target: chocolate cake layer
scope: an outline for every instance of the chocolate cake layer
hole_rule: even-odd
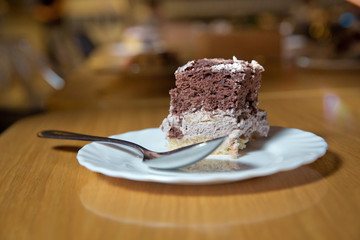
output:
[[[250,63],[235,59],[231,60],[217,59],[199,59],[201,60],[192,61],[181,67],[175,72],[176,82],[176,88],[170,91],[171,101],[171,113],[176,114],[190,111],[194,112],[202,109],[206,111],[212,111],[217,109],[222,110],[250,108],[256,110],[257,106],[257,91],[260,86],[261,76],[261,72],[265,70],[255,61]]]

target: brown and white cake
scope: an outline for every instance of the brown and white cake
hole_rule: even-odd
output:
[[[175,73],[176,83],[176,88],[170,90],[170,97],[171,97],[169,114],[163,121],[161,127],[162,131],[165,132],[169,149],[175,149],[187,145],[227,135],[230,137],[212,154],[229,154],[236,157],[239,154],[241,149],[245,148],[247,142],[254,136],[267,136],[269,129],[266,112],[258,108],[258,90],[261,84],[261,74],[265,69],[254,60],[250,62],[239,60],[234,57],[228,60],[218,58],[214,59],[201,59],[189,62],[183,66],[178,68]]]

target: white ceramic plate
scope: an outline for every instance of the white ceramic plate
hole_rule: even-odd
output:
[[[225,155],[215,156],[211,156],[187,168],[176,170],[155,170],[142,163],[141,154],[136,151],[126,147],[120,147],[115,145],[93,142],[80,149],[77,156],[79,163],[92,171],[101,173],[108,176],[125,178],[132,180],[179,184],[209,184],[229,182],[273,174],[282,171],[290,170],[312,162],[326,153],[327,148],[327,144],[324,139],[312,133],[303,131],[298,129],[293,129],[278,127],[271,127],[268,138],[260,138],[250,142],[240,158],[232,159]],[[164,135],[160,129],[156,128],[151,128],[138,131],[128,132],[123,134],[112,136],[113,137],[130,141],[135,142],[149,149],[157,151],[166,151],[166,141]]]

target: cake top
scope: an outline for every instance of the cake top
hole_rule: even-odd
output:
[[[180,74],[187,71],[195,69],[206,69],[210,70],[214,72],[227,71],[232,73],[241,72],[245,72],[246,69],[250,69],[253,72],[257,71],[263,73],[264,69],[257,61],[253,60],[249,63],[249,62],[243,60],[239,60],[234,56],[232,60],[231,59],[227,60],[220,58],[208,59],[206,58],[197,60],[193,60],[188,62],[183,66],[180,67],[176,70],[175,75]]]

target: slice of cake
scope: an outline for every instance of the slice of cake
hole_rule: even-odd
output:
[[[230,137],[212,154],[229,154],[233,156],[237,156],[240,150],[245,148],[247,142],[255,135],[262,136],[267,136],[269,129],[266,112],[263,110],[258,109],[258,92],[261,82],[261,73],[265,69],[254,60],[250,62],[239,60],[233,57],[232,61],[218,58],[214,59],[202,59],[189,62],[183,66],[178,68],[175,73],[176,83],[176,88],[170,90],[170,98],[171,96],[169,115],[163,121],[161,127],[162,131],[166,133],[169,149],[175,149],[187,145],[212,139],[227,135]]]

